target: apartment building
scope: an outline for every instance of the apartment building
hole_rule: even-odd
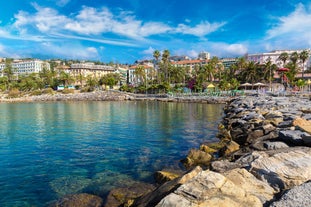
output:
[[[94,63],[90,62],[87,62],[83,63],[75,63],[70,65],[69,71],[74,77],[78,77],[82,75],[84,77],[90,76],[97,77],[101,77],[109,73],[114,73],[116,70],[116,68],[112,66],[104,65],[95,65]]]
[[[11,63],[12,69],[14,74],[19,75],[24,75],[34,73],[38,73],[44,69],[50,69],[50,64],[47,62],[40,60],[15,60]],[[0,64],[0,75],[3,76],[3,70],[5,69],[6,65],[7,64],[3,62],[1,63]]]
[[[196,60],[185,60],[181,61],[171,62],[172,65],[176,67],[185,67],[189,68],[190,72],[194,70],[195,66],[199,66],[204,65],[208,63],[208,60],[206,59],[202,60],[198,59]]]
[[[206,60],[210,59],[210,53],[206,52],[207,51],[203,51],[199,53],[198,58],[198,59],[202,60]]]
[[[261,64],[266,64],[269,60],[273,63],[271,64],[275,64],[279,67],[283,67],[283,63],[279,58],[280,55],[285,52],[290,56],[293,52],[297,52],[299,54],[304,50],[275,50],[273,51],[264,53],[250,54],[249,54],[246,56],[248,61],[250,61]],[[303,68],[303,70],[306,70],[310,64],[310,59],[306,61],[304,65],[299,61],[298,63],[298,67],[301,68]],[[309,53],[310,54],[311,54],[311,50],[310,49],[306,49]],[[290,60],[286,61],[289,62]]]

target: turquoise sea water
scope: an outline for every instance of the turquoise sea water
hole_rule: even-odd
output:
[[[105,196],[111,188],[136,181],[153,182],[153,173],[164,168],[176,168],[181,167],[179,160],[185,157],[190,148],[198,147],[203,142],[216,140],[217,126],[223,114],[222,105],[216,105],[185,103],[138,102],[53,102],[49,103],[0,103],[0,206],[45,206],[52,201],[68,194],[82,192],[92,193],[101,196]]]

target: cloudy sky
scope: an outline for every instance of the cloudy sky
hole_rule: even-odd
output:
[[[209,51],[211,56],[226,57],[235,57],[250,53],[264,52],[279,49],[305,49],[311,47],[311,1],[281,0],[162,0],[35,0],[31,1],[11,0],[1,0],[0,5],[0,57],[28,57],[46,59],[53,58],[91,60],[106,62],[112,61],[131,64],[136,60],[151,58],[154,50],[162,51],[167,48],[172,55],[187,55],[195,58],[200,51]]]

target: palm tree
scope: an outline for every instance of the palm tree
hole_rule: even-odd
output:
[[[296,65],[299,58],[299,54],[297,52],[293,52],[290,56],[290,59],[294,65]]]
[[[304,65],[306,61],[309,57],[309,51],[307,50],[303,50],[299,55],[299,57],[303,64],[302,73],[302,79],[304,79],[304,71],[305,67],[304,66],[306,65]]]
[[[283,67],[285,67],[286,62],[289,58],[289,57],[288,53],[284,52],[282,53],[281,53],[279,57],[277,58],[283,62]]]
[[[157,76],[158,76],[157,78],[159,79],[159,74],[158,65],[159,58],[161,55],[159,50],[155,50],[153,53],[153,57],[155,58],[154,67],[155,68],[157,72]]]
[[[168,79],[168,67],[170,54],[169,49],[168,51],[167,49],[163,51],[162,58],[163,63],[164,67],[165,77],[165,81],[169,80]]]
[[[134,73],[136,77],[137,82],[138,84],[138,79],[140,84],[140,85],[144,85],[145,81],[146,81],[145,78],[146,75],[145,68],[143,65],[138,65],[140,66],[137,66],[134,72]]]

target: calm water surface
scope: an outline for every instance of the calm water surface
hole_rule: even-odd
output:
[[[214,140],[217,132],[217,126],[223,114],[223,105],[214,105],[187,103],[134,102],[62,102],[58,103],[0,103],[0,206],[45,206],[50,202],[67,194],[82,192],[92,193],[104,197],[112,187],[124,184],[130,184],[136,181],[153,182],[153,172],[166,168],[180,168],[179,160],[185,156],[190,148],[197,147],[203,142]]]

